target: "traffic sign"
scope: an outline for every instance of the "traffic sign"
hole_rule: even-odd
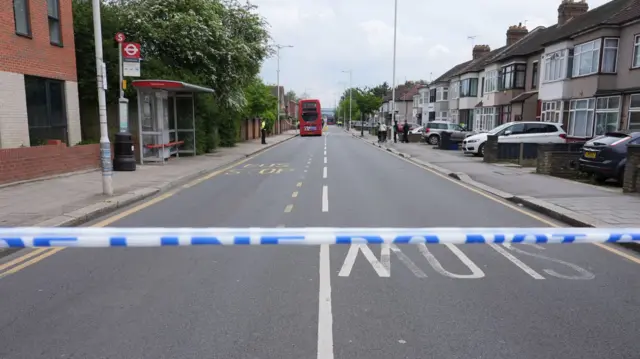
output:
[[[119,43],[120,43],[124,42],[126,38],[124,34],[120,32],[118,32],[115,36],[115,40]]]
[[[122,49],[122,54],[124,59],[140,59],[141,56],[140,45],[139,43],[124,43]]]

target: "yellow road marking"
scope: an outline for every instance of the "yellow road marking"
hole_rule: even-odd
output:
[[[0,265],[0,272],[6,269],[26,260],[37,255],[39,255],[43,252],[47,250],[47,248],[37,248],[28,253]]]
[[[298,196],[298,191],[296,191],[292,193],[292,197],[295,198]]]
[[[0,274],[0,278],[4,277],[17,272],[26,267],[36,263],[50,256],[59,252],[65,248],[54,248],[49,250],[45,253],[41,255],[31,259],[25,262],[1,273]]]
[[[432,173],[467,189],[471,191],[503,205],[525,215],[535,219],[550,226],[550,227],[561,228],[562,226],[535,214],[529,212],[513,204],[509,203],[497,198],[458,180],[450,178],[450,177],[430,168],[380,148],[376,147],[377,149],[420,168],[428,171]],[[640,258],[603,243],[591,243],[599,247],[638,264],[640,264]]]
[[[296,186],[298,187],[302,187],[302,182],[298,182]]]
[[[284,210],[285,213],[290,213],[292,211],[293,207],[293,206],[294,205],[290,204],[286,206]]]
[[[0,265],[0,278],[17,272],[23,269],[65,249],[65,247],[57,248],[37,248],[21,256]],[[116,214],[92,225],[89,227],[105,227],[132,214],[158,203],[172,196],[181,190],[178,188],[166,193],[162,194],[122,212]],[[182,186],[179,188],[188,188],[216,176],[226,172],[252,159],[265,153],[281,144],[281,142],[260,152],[215,171]]]

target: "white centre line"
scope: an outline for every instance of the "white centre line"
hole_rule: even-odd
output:
[[[334,359],[333,346],[333,331],[332,327],[333,323],[332,314],[331,291],[330,276],[331,276],[330,263],[330,253],[329,246],[325,244],[320,246],[319,281],[319,305],[318,328],[317,355],[318,359]]]
[[[327,157],[324,157],[324,162],[326,165],[327,161]]]
[[[324,167],[323,170],[323,178],[326,179],[327,177],[327,167]]]
[[[325,147],[324,155],[326,156],[326,149]]]
[[[322,197],[322,211],[324,212],[328,212],[328,186],[326,185],[323,186]]]

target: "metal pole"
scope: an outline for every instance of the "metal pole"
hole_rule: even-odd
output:
[[[350,80],[349,87],[350,85],[349,94],[349,101],[350,99],[349,108],[349,129],[351,128],[352,116],[352,70],[349,70]]]
[[[393,139],[395,134],[396,129],[394,125],[395,122],[396,112],[395,90],[396,86],[396,50],[397,28],[397,12],[398,0],[394,0],[394,24],[393,47],[393,67],[392,90],[392,121],[391,125],[392,129],[391,134],[391,139]]]
[[[280,120],[280,91],[279,84],[280,64],[280,48],[281,48],[278,44],[277,49],[277,103],[276,107],[277,111],[277,124]]]
[[[118,102],[119,106],[119,111],[118,115],[119,119],[119,132],[124,133],[128,132],[128,101],[125,97],[123,86],[123,66],[122,47],[122,43],[120,42],[118,43],[119,63],[119,98]]]
[[[95,51],[97,79],[98,102],[99,108],[100,134],[100,147],[102,175],[103,194],[109,196],[113,195],[112,172],[111,146],[108,135],[107,116],[105,87],[107,83],[106,72],[106,67],[103,62],[103,58],[101,18],[100,0],[92,0]]]
[[[363,120],[364,118],[362,112],[361,115],[361,137],[364,137],[364,124]]]

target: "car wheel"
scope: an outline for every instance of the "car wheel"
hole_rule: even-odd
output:
[[[485,145],[484,143],[480,145],[478,149],[478,155],[484,157],[484,151]]]
[[[439,144],[439,137],[436,135],[432,135],[428,137],[428,143],[435,146]]]

